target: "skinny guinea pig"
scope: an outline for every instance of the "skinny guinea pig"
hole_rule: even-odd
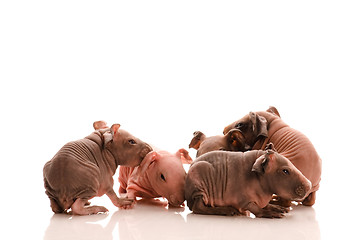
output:
[[[225,135],[237,129],[242,133],[244,144],[249,146],[254,150],[263,150],[268,143],[272,142],[279,153],[287,158],[301,171],[304,176],[310,180],[312,184],[312,188],[308,196],[301,203],[306,206],[311,206],[315,203],[316,197],[316,192],[319,188],[319,184],[321,180],[322,165],[322,161],[310,140],[302,133],[292,128],[282,120],[278,111],[275,107],[270,107],[267,111],[251,112],[240,119],[230,124],[224,128],[224,133]],[[286,207],[290,205],[289,199],[278,198],[277,203]]]
[[[175,206],[179,206],[185,201],[184,192],[184,188],[186,173],[182,164],[183,163],[191,164],[192,160],[188,153],[185,149],[179,149],[174,155],[166,151],[159,150],[148,153],[141,164],[137,167],[133,167],[119,166],[119,177],[118,179],[120,184],[119,193],[122,194],[126,193],[126,198],[134,201],[137,197],[148,198],[165,197],[170,205]],[[94,125],[94,129],[97,130],[107,128],[106,124],[100,123]]]
[[[120,129],[120,124],[114,124],[109,128],[99,129],[83,139],[67,143],[61,148],[51,160],[46,163],[43,169],[44,185],[50,201],[51,208],[54,213],[61,213],[66,212],[71,208],[73,214],[80,215],[94,214],[108,211],[104,206],[89,206],[88,200],[96,196],[107,195],[115,206],[120,207],[125,207],[134,203],[131,199],[118,198],[113,189],[113,176],[118,165],[123,165],[131,167],[139,165],[145,157],[152,149],[148,144],[133,136],[124,130]],[[94,123],[94,128],[101,126],[106,126],[105,122],[100,121]]]
[[[120,183],[119,194],[126,193],[126,197],[130,199],[134,199],[137,197],[148,198],[165,197],[170,205],[175,206],[181,206],[185,200],[184,193],[186,173],[182,164],[183,163],[192,163],[192,158],[188,155],[188,151],[184,149],[179,149],[174,155],[166,151],[154,151],[148,154],[143,161],[138,167],[127,167],[121,166],[119,170],[119,181]]]
[[[251,148],[246,144],[243,136],[240,130],[236,129],[233,129],[225,135],[220,135],[208,137],[203,133],[199,131],[193,132],[193,138],[189,144],[189,148],[193,148],[197,150],[196,156],[198,157],[205,153],[212,151],[218,150],[223,151],[245,151]]]
[[[205,154],[196,159],[191,165],[186,178],[186,182],[185,195],[189,209],[198,214],[235,215],[244,214],[247,210],[253,213],[256,217],[279,218],[283,216],[288,210],[287,208],[275,205],[269,203],[273,194],[289,199],[296,200],[301,200],[305,198],[311,189],[311,183],[288,159],[274,151],[271,144],[264,151],[260,150],[256,150],[245,152],[236,152],[214,151]]]

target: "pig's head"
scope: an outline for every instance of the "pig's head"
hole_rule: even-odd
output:
[[[273,147],[270,143],[266,148],[265,154],[259,157],[255,162],[253,166],[252,171],[256,173],[265,180],[264,187],[269,191],[285,199],[299,201],[304,199],[308,194],[311,188],[311,183],[290,161],[285,157],[277,153]]]
[[[99,130],[104,138],[104,146],[110,153],[114,158],[117,165],[121,165],[129,167],[134,167],[139,165],[148,153],[152,151],[152,148],[146,143],[135,137],[126,131],[120,128],[120,124],[114,124],[109,128],[104,121],[98,121],[94,122],[93,126],[95,130]]]
[[[193,136],[194,136],[189,145],[189,148],[193,148],[197,150],[197,157],[198,157],[208,152],[217,150],[226,151],[245,151],[249,149],[249,148],[245,143],[244,137],[240,130],[236,129],[231,129],[226,135],[222,136],[220,135],[216,136],[206,137],[206,135],[199,131],[194,132]]]
[[[140,176],[146,174],[155,192],[157,192],[160,196],[165,197],[168,201],[170,205],[175,206],[180,206],[185,200],[185,181],[186,173],[182,164],[183,163],[191,163],[192,159],[188,153],[185,149],[179,149],[174,155],[165,151],[154,151],[148,154],[138,169]]]

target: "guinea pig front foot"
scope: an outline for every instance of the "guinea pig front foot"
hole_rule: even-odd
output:
[[[121,198],[117,197],[117,196],[113,190],[111,189],[106,193],[107,195],[115,206],[119,208],[126,209],[132,208],[134,206],[135,200],[132,198],[125,197]]]
[[[262,209],[264,210],[260,212],[262,213],[256,217],[273,218],[281,218],[285,215],[284,214],[289,212],[289,208],[276,205],[270,204],[267,205],[267,206]]]
[[[276,205],[270,204],[263,208],[260,208],[257,204],[253,203],[251,203],[248,205],[248,209],[257,217],[268,218],[280,218],[284,217],[284,214],[288,212],[289,212],[289,208],[284,207]]]
[[[277,212],[282,213],[288,213],[290,209],[289,207],[285,207],[277,205],[272,204],[268,204],[265,208],[262,209],[264,209]]]
[[[118,203],[116,206],[123,209],[130,209],[134,207],[135,201],[134,199],[126,198],[119,198]]]
[[[292,202],[289,200],[284,199],[276,195],[275,194],[270,202],[270,204],[277,205],[284,207],[290,207],[292,206]]]

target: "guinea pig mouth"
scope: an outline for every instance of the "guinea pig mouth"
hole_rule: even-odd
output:
[[[148,145],[146,145],[146,147],[142,149],[140,153],[140,158],[142,162],[146,156],[151,152],[154,150]]]
[[[171,195],[168,199],[168,201],[171,206],[175,206],[176,207],[181,205],[184,201],[184,200],[177,199],[174,195]]]

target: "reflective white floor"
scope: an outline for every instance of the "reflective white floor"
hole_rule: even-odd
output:
[[[44,235],[44,239],[101,239],[158,239],[162,236],[162,239],[233,239],[242,236],[242,239],[265,239],[271,236],[278,236],[277,239],[320,239],[320,229],[316,218],[316,214],[314,208],[297,207],[283,219],[279,220],[259,219],[253,219],[245,217],[206,216],[191,214],[187,208],[177,209],[168,209],[164,207],[160,201],[139,202],[133,210],[117,210],[108,214],[82,217],[77,216],[72,217],[62,214],[52,216],[49,220],[49,225],[46,229]]]
[[[316,204],[312,207],[296,206],[282,219],[257,219],[243,216],[231,217],[195,215],[187,207],[179,208],[169,208],[163,199],[148,201],[141,200],[130,210],[117,209],[106,196],[93,198],[90,202],[94,205],[102,205],[109,209],[109,213],[89,216],[72,216],[64,214],[52,214],[49,201],[44,192],[42,174],[43,161],[36,161],[36,155],[51,155],[52,149],[45,148],[44,152],[40,152],[35,148],[28,151],[19,151],[17,155],[7,154],[1,156],[6,160],[1,176],[1,194],[0,203],[3,208],[1,212],[1,224],[0,239],[22,239],[26,238],[37,239],[118,239],[123,240],[136,239],[238,239],[341,239],[347,235],[347,239],[361,239],[359,228],[361,211],[357,204],[360,198],[359,183],[360,185],[359,168],[360,164],[352,151],[324,151],[329,147],[321,145],[320,150],[324,159],[322,179],[320,189],[317,193]],[[116,172],[114,189],[118,189],[119,185],[116,180]],[[22,158],[21,162],[15,161]]]
[[[357,201],[358,192],[354,193],[347,186],[340,193],[339,198],[334,198],[333,185],[338,189],[337,178],[330,179],[326,173],[324,177],[330,184],[325,185],[318,191],[317,202],[313,207],[295,206],[283,219],[258,219],[243,216],[231,217],[195,215],[187,207],[179,208],[169,208],[163,199],[147,200],[140,200],[131,210],[122,210],[115,207],[106,196],[92,199],[91,203],[95,205],[103,205],[109,209],[109,213],[89,216],[74,216],[63,214],[52,214],[48,200],[41,186],[42,178],[24,170],[21,170],[24,179],[29,179],[25,182],[18,178],[13,182],[18,186],[23,186],[22,192],[3,184],[3,191],[9,193],[0,199],[2,206],[6,206],[1,215],[2,220],[0,238],[8,239],[10,235],[12,239],[22,239],[31,237],[31,239],[119,239],[124,240],[133,239],[249,239],[339,239],[347,236],[347,239],[360,239],[359,226],[360,209],[353,204]],[[347,192],[352,193],[352,197]],[[40,171],[36,174],[40,175]],[[350,200],[346,202],[342,200]]]

